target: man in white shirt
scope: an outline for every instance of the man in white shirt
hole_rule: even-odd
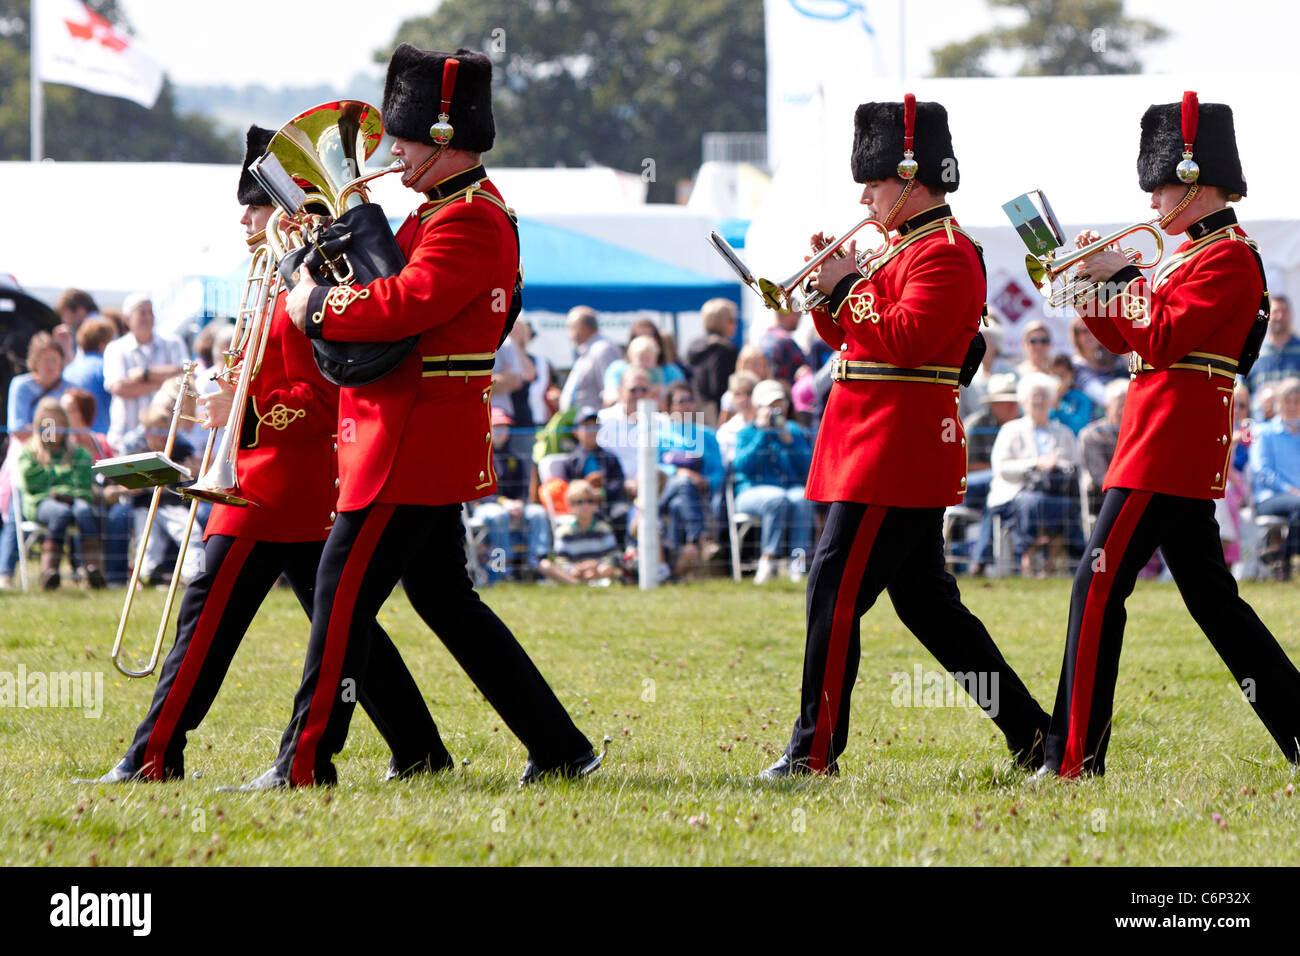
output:
[[[565,382],[559,405],[561,411],[577,408],[602,406],[601,394],[607,368],[616,360],[623,357],[621,349],[600,335],[596,312],[587,306],[578,306],[571,310],[567,319],[567,330],[578,356]]]
[[[154,334],[154,317],[151,299],[146,293],[133,293],[123,302],[123,313],[129,332],[107,344],[104,353],[104,386],[112,396],[108,437],[110,445],[117,445],[124,434],[138,426],[140,412],[148,406],[153,396],[167,379],[179,374],[188,356],[187,348],[179,339]]]

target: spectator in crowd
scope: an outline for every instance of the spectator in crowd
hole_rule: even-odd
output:
[[[18,460],[15,478],[21,492],[24,520],[38,522],[46,528],[42,548],[40,579],[41,587],[51,591],[61,586],[59,566],[69,528],[75,523],[80,537],[80,550],[88,582],[92,588],[104,588],[98,524],[93,509],[91,456],[85,449],[71,441],[68,419],[57,397],[44,397],[37,403],[31,424],[32,434],[24,443]]]
[[[550,551],[550,533],[549,518],[543,506],[529,502],[532,467],[532,461],[515,453],[509,444],[513,421],[502,409],[493,407],[492,415],[493,464],[497,479],[497,493],[481,500],[472,509],[474,518],[485,523],[491,554],[487,563],[489,582],[494,583],[512,577],[532,580],[539,571],[539,563]],[[512,570],[516,543],[521,544],[524,554],[522,571],[516,575]]]
[[[529,348],[535,336],[531,326],[527,321],[517,320],[509,336],[515,344],[521,367],[521,374],[527,390],[515,393],[516,423],[520,420],[523,413],[522,405],[526,402],[529,418],[534,426],[541,426],[549,420],[551,413],[547,405],[546,396],[551,386],[551,369],[548,361],[534,348]]]
[[[564,494],[569,513],[557,519],[553,558],[543,558],[540,563],[540,571],[548,579],[567,584],[608,582],[620,576],[619,546],[611,525],[599,517],[598,510],[603,502],[597,489],[585,480],[577,479],[570,482]]]
[[[1267,334],[1259,355],[1246,380],[1251,393],[1258,399],[1263,385],[1300,374],[1300,336],[1293,334],[1292,315],[1288,296],[1278,294],[1270,296],[1270,314]]]
[[[1105,384],[1112,379],[1128,377],[1127,367],[1119,357],[1105,349],[1087,327],[1083,319],[1076,316],[1070,326],[1075,352],[1071,359],[1075,372],[1075,387],[1082,391],[1097,405],[1103,405]]]
[[[813,506],[804,496],[804,486],[812,458],[811,446],[804,429],[787,419],[785,391],[780,382],[770,380],[757,384],[753,391],[754,420],[739,431],[734,462],[736,508],[741,512],[761,516],[760,558],[754,581],[761,585],[778,573],[780,561],[789,557],[789,576],[792,581],[802,581],[813,546]]]
[[[630,506],[626,496],[624,473],[618,459],[598,443],[600,424],[599,413],[594,407],[588,407],[578,411],[575,417],[574,430],[579,445],[563,461],[560,467],[561,477],[571,486],[576,481],[584,481],[602,498],[601,513],[614,527],[620,543],[625,542],[627,514]]]
[[[1256,410],[1256,421],[1261,422],[1271,421],[1276,417],[1278,410],[1278,395],[1280,382],[1264,383],[1256,394],[1253,406]]]
[[[1036,373],[1051,374],[1051,334],[1045,321],[1035,319],[1029,322],[1025,327],[1022,338],[1024,358],[1015,369],[1020,378]]]
[[[1233,387],[1233,424],[1224,497],[1215,500],[1215,520],[1219,527],[1225,562],[1234,572],[1234,577],[1242,567],[1240,563],[1246,557],[1242,529],[1242,511],[1250,497],[1249,479],[1246,474],[1251,440],[1249,419],[1250,395],[1245,385],[1239,383]]]
[[[1077,469],[1080,465],[1076,438],[1066,426],[1049,420],[1058,385],[1051,376],[1035,373],[1019,380],[1016,397],[1027,413],[1001,427],[990,455],[993,475],[987,505],[1011,530],[1014,552],[1026,576],[1033,574],[1032,551],[1039,544],[1051,543],[1053,552],[1058,551],[1057,542],[1063,542],[1071,555],[1081,555],[1083,546],[1077,504],[1073,494],[1078,482]],[[1052,572],[1058,556],[1051,553],[1041,575]]]
[[[759,347],[769,363],[771,372],[769,377],[782,381],[787,387],[792,386],[801,369],[809,369],[809,359],[795,341],[792,334],[799,324],[801,313],[778,313],[773,324],[761,337]]]
[[[741,429],[755,420],[755,410],[752,400],[752,393],[759,380],[749,371],[737,371],[728,377],[728,390],[722,398],[729,399],[733,412],[715,431],[724,466],[730,466],[734,458],[737,437]]]
[[[119,337],[128,333],[129,329],[125,320],[122,310],[114,307],[106,307],[101,310],[100,317],[113,323]]]
[[[695,392],[691,384],[683,381],[674,383],[668,388],[667,401],[668,418],[659,432],[659,445],[661,469],[670,475],[683,475],[690,479],[705,501],[720,503],[724,473],[724,465],[715,429],[700,421]]]
[[[127,296],[123,306],[128,333],[108,343],[105,348],[103,364],[105,389],[111,394],[109,440],[114,446],[122,443],[123,436],[140,422],[142,414],[163,382],[180,373],[189,353],[181,340],[155,333],[152,300],[142,292]]]
[[[746,372],[752,375],[756,383],[773,377],[770,372],[770,364],[757,345],[750,344],[742,347],[738,353],[736,370]],[[731,396],[729,392],[724,394],[721,400],[720,424],[725,422],[734,412],[731,402]]]
[[[50,332],[36,332],[28,342],[27,357],[28,373],[14,377],[9,384],[7,411],[7,426],[12,440],[25,441],[31,434],[31,424],[36,407],[40,400],[48,397],[57,399],[71,384],[63,376],[64,352]]]
[[[688,382],[692,381],[693,370],[680,356],[675,335],[671,330],[659,330],[658,335],[661,348],[661,354],[660,363],[664,371],[666,382],[684,381]]]
[[[996,321],[991,321],[989,325],[981,330],[986,346],[986,350],[979,367],[974,374],[970,385],[960,390],[959,417],[965,422],[968,418],[982,410],[985,406],[984,397],[988,394],[990,379],[995,375],[1014,372],[1014,366],[1006,357],[1003,350],[1003,325]]]
[[[701,410],[708,424],[716,426],[719,422],[720,402],[729,385],[728,380],[736,368],[738,349],[734,341],[738,326],[737,305],[729,299],[714,298],[702,305],[701,316],[705,334],[690,344],[686,357],[693,371],[693,378],[702,406]]]
[[[530,417],[526,420],[516,419],[514,415],[516,406],[515,395],[524,387],[523,370],[518,348],[512,338],[507,337],[498,347],[495,352],[490,403],[493,410],[500,410],[514,423],[507,435],[508,444],[514,454],[524,456],[528,454],[532,444],[531,414],[525,405],[525,411]]]
[[[642,368],[649,375],[652,388],[651,395],[661,405],[666,396],[664,389],[665,381],[664,368],[659,365],[660,349],[658,337],[647,335],[638,335],[628,343],[625,359],[618,359],[610,365],[606,372],[603,396],[606,404],[612,404],[618,400],[621,389],[621,383],[627,370],[632,367]]]
[[[98,311],[94,299],[85,291],[73,288],[67,288],[59,295],[54,307],[60,318],[60,323],[53,331],[53,335],[63,349],[66,363],[70,363],[80,354],[78,333],[84,322]]]
[[[1279,575],[1285,581],[1291,576],[1291,559],[1300,553],[1300,378],[1283,379],[1278,389],[1280,410],[1276,420],[1255,429],[1249,454],[1250,466],[1253,475],[1257,512],[1262,515],[1276,515],[1288,519],[1288,529],[1282,553],[1276,557],[1280,560]]]
[[[160,498],[154,524],[140,569],[139,579],[145,584],[161,584],[168,577],[162,566],[171,544],[179,549],[184,539],[190,508],[189,503],[170,490],[164,490]],[[124,455],[161,451],[165,448],[172,416],[172,404],[164,399],[148,404],[139,415],[139,425],[124,435],[119,452]],[[181,582],[187,584],[199,573],[203,565],[202,528],[195,522],[181,564]],[[135,538],[139,539],[144,533],[153,489],[139,489],[130,491]],[[178,434],[172,447],[171,460],[186,467],[193,473],[198,473],[199,460],[194,448],[183,436]]]
[[[620,350],[599,332],[597,316],[594,310],[586,306],[577,306],[570,310],[566,323],[567,331],[577,357],[561,391],[560,412],[589,406],[601,407],[605,373],[609,365],[620,357]]]
[[[1087,425],[1078,434],[1081,464],[1088,477],[1089,511],[1095,515],[1100,507],[1105,476],[1116,449],[1129,381],[1121,378],[1108,382],[1104,392],[1104,414],[1102,418]]]
[[[64,369],[64,377],[67,382],[84,390],[93,397],[95,404],[95,417],[90,426],[94,432],[107,434],[110,424],[109,411],[112,397],[104,386],[104,349],[117,335],[114,323],[102,318],[93,318],[81,324],[77,333],[77,357]]]
[[[1077,436],[1085,425],[1094,419],[1094,403],[1089,397],[1075,386],[1074,368],[1069,356],[1062,353],[1057,355],[1051,362],[1049,373],[1058,381],[1058,392],[1056,405],[1051,414],[1052,419],[1066,425]],[[1114,379],[1111,381],[1127,381],[1127,379]]]
[[[125,487],[95,475],[93,489],[97,515],[100,519],[103,566],[103,575],[109,585],[125,583],[129,574],[128,553],[132,528],[131,505]],[[68,418],[72,443],[85,449],[94,461],[115,456],[105,434],[91,425],[96,413],[96,399],[82,388],[71,387],[60,397],[60,403]]]
[[[981,512],[981,526],[970,567],[971,574],[978,576],[992,560],[992,512],[987,510],[986,506],[993,475],[991,463],[995,441],[1002,426],[1018,417],[1020,413],[1016,390],[1016,376],[1014,372],[1002,372],[990,376],[983,407],[963,422],[967,445],[967,484],[963,504]]]

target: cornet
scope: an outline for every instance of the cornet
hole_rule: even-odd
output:
[[[1057,258],[1054,251],[1042,257],[1027,255],[1025,261],[1030,279],[1053,307],[1061,307],[1070,302],[1081,304],[1096,295],[1101,283],[1077,277],[1068,280],[1058,289],[1054,288],[1055,280],[1068,273],[1086,259],[1127,236],[1147,231],[1155,239],[1156,253],[1154,259],[1148,261],[1139,250],[1130,248],[1121,250],[1132,266],[1145,270],[1157,266],[1163,257],[1164,245],[1157,218],[1145,223],[1135,224]]]

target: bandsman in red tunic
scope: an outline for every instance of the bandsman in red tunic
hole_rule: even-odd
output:
[[[859,621],[886,589],[901,620],[997,723],[1018,763],[1029,768],[1040,764],[1048,718],[1002,656],[981,622],[962,605],[956,582],[945,570],[942,525],[944,507],[960,502],[965,489],[965,440],[957,410],[962,366],[979,360],[977,332],[984,309],[986,284],[979,247],[957,224],[945,195],[956,190],[960,181],[944,108],[938,103],[916,103],[910,93],[903,103],[868,103],[857,108],[852,166],[855,181],[865,184],[862,201],[890,234],[888,246],[858,272],[855,243],[844,258],[826,260],[810,278],[830,300],[811,314],[821,336],[836,351],[833,380],[805,492],[810,499],[831,503],[827,523],[813,560],[807,586],[807,635],[800,714],[783,757],[761,775],[768,779],[809,772],[834,772],[847,741],[850,699],[860,655]]]
[[[489,402],[494,353],[504,336],[519,267],[518,239],[511,214],[480,162],[494,142],[490,60],[482,54],[428,52],[402,43],[389,63],[382,113],[397,156],[407,165],[402,182],[427,198],[403,224],[396,237],[406,263],[397,275],[357,286],[317,286],[305,270],[287,300],[288,315],[308,336],[334,342],[394,342],[417,335],[414,349],[395,369],[371,384],[342,388],[338,422],[340,490],[337,519],[327,540],[317,581],[313,623],[301,687],[274,766],[250,785],[249,789],[333,783],[337,777],[332,759],[344,744],[354,704],[345,687],[364,670],[374,646],[367,625],[400,580],[417,614],[430,626],[529,752],[521,784],[549,774],[580,776],[598,768],[600,759],[507,626],[478,598],[467,571],[461,505],[496,490]]]
[[[276,300],[262,365],[252,381],[236,459],[237,494],[250,502],[247,506],[215,504],[205,527],[204,568],[186,590],[179,610],[176,641],[164,661],[151,705],[123,759],[98,782],[183,778],[186,737],[206,716],[242,639],[262,602],[281,574],[287,577],[305,611],[312,614],[314,585],[323,545],[334,518],[337,487],[334,452],[339,390],[320,376],[309,343],[291,326],[282,295]],[[393,751],[388,778],[451,767],[452,762],[417,686],[386,633],[371,620],[371,655],[355,693]],[[263,153],[274,132],[254,126],[249,128],[238,194],[250,243],[255,248],[274,207],[270,198],[248,172],[248,165]],[[202,398],[212,428],[221,428],[229,415],[232,393],[226,389]]]
[[[1142,118],[1137,173],[1166,234],[1187,236],[1150,281],[1122,254],[1109,248],[1083,260],[1084,277],[1101,283],[1097,296],[1075,303],[1092,333],[1113,353],[1130,352],[1131,381],[1115,454],[1103,484],[1105,494],[1089,544],[1074,580],[1064,661],[1041,775],[1103,774],[1112,723],[1113,698],[1126,615],[1124,605],[1140,571],[1158,546],[1187,607],[1286,756],[1293,763],[1300,757],[1300,674],[1246,602],[1225,563],[1213,502],[1224,494],[1230,459],[1235,375],[1249,370],[1267,324],[1267,289],[1260,255],[1228,206],[1247,194],[1229,106],[1200,102],[1191,91],[1178,103],[1151,106]],[[1084,246],[1097,236],[1089,232],[1078,239]]]

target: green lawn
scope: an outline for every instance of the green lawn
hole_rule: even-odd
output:
[[[386,748],[359,708],[339,766],[338,788],[255,795],[217,794],[214,787],[262,772],[272,759],[300,673],[306,637],[305,619],[287,590],[274,594],[246,640],[214,710],[189,742],[187,771],[200,776],[180,784],[95,787],[70,782],[112,767],[146,707],[155,682],[121,679],[106,658],[123,592],[0,596],[0,674],[87,670],[104,673],[103,715],[93,719],[74,709],[0,707],[0,864],[573,864],[1295,864],[1300,823],[1300,784],[1169,586],[1142,582],[1132,602],[1106,778],[1029,789],[1010,763],[994,726],[972,707],[897,707],[891,673],[936,667],[886,605],[878,605],[863,621],[863,655],[842,777],[761,785],[752,776],[781,752],[797,706],[803,643],[803,591],[786,583],[766,588],[713,581],[658,590],[503,587],[487,592],[590,738],[614,737],[604,769],[587,781],[515,789],[526,755],[401,597],[389,602],[382,619],[409,662],[454,755],[469,762],[445,778],[385,785]],[[1060,580],[964,583],[966,599],[1044,706],[1055,696],[1070,585]],[[1260,583],[1242,589],[1294,659],[1300,659],[1300,589]]]

